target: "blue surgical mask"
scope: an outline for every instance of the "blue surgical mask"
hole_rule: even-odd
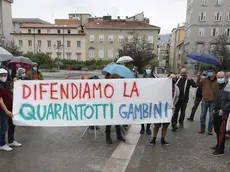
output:
[[[146,73],[147,75],[151,74],[151,69],[146,69]]]
[[[202,79],[207,78],[207,76],[202,75],[201,78]]]
[[[208,72],[208,76],[211,77],[215,74],[212,72]]]
[[[220,84],[226,83],[225,82],[225,78],[217,78],[217,82]]]
[[[38,68],[37,67],[33,67],[33,70],[36,71],[37,71]]]

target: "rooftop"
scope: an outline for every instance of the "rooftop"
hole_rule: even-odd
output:
[[[138,21],[131,21],[121,20],[117,19],[119,20],[93,20],[86,24],[86,28],[122,28],[127,28],[144,29],[160,29],[160,27],[148,24]]]
[[[12,18],[13,23],[39,23],[46,24],[50,24],[50,23],[41,19],[37,18]]]
[[[20,27],[23,28],[77,28],[81,25],[75,24],[69,25],[65,25],[61,24],[63,25],[57,24],[24,24]]]

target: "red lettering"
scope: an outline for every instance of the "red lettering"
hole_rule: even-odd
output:
[[[37,85],[35,83],[34,88],[34,100],[37,100]]]
[[[58,90],[54,89],[54,85],[55,86],[59,84],[56,82],[55,83],[51,83],[50,86],[50,99],[55,100],[59,99],[57,98],[59,97],[54,97],[54,93],[57,93],[57,91]]]
[[[80,83],[79,98],[80,100],[81,98],[82,94],[81,96],[82,90],[82,83]]]
[[[99,82],[97,86],[94,82],[93,87],[93,98],[95,98],[95,91],[98,90],[100,91],[100,98],[102,98],[102,93],[101,86],[101,82],[100,84]]]
[[[73,83],[71,83],[71,89],[72,93],[71,91],[72,99],[73,99],[77,97],[78,95],[78,87]],[[75,95],[74,92],[74,91],[76,91]]]
[[[107,98],[111,98],[112,97],[114,93],[114,89],[112,85],[108,84],[106,84],[106,86],[104,88],[104,94],[106,97]],[[107,89],[110,88],[111,88],[112,92],[110,96],[107,95]]]
[[[133,84],[133,87],[132,88],[130,97],[132,97],[133,93],[136,93],[137,97],[139,97],[139,94],[138,89],[136,84],[136,80]]]
[[[26,99],[31,96],[31,88],[28,85],[25,85],[25,84],[22,85],[22,97],[23,97],[23,99]],[[26,92],[27,91],[27,92]],[[27,93],[27,94],[26,94]]]
[[[127,87],[127,83],[125,81],[124,85],[124,89],[123,96],[125,97],[129,97],[131,96],[127,94],[126,91]]]
[[[65,89],[63,84],[60,85],[60,95],[61,99],[63,99],[65,95],[66,100],[67,99],[69,99],[69,85],[67,82],[66,87]]]
[[[84,88],[86,89],[84,89],[83,98],[85,98],[85,95],[88,94],[88,98],[90,99],[91,97],[90,92],[90,88],[88,83],[87,81]]]
[[[47,91],[48,90],[43,90],[43,87],[49,85],[48,83],[40,83],[39,86],[40,96],[40,100],[43,100],[43,93],[46,93]]]

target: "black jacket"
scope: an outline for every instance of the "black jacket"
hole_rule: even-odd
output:
[[[227,83],[225,84],[219,85],[216,91],[216,101],[215,99],[213,107],[214,111],[214,112],[218,112],[219,110],[223,110],[226,115],[228,115],[230,112],[230,92],[224,91],[225,86],[226,88]]]
[[[195,81],[193,79],[189,79],[185,78],[186,79],[181,78],[179,78],[176,84],[178,87],[180,91],[180,95],[179,100],[180,101],[188,102],[189,98],[190,87],[193,86],[191,87],[195,88],[197,87]],[[184,84],[186,84],[186,80],[187,80],[187,85]]]

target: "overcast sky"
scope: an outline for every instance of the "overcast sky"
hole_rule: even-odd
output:
[[[131,16],[135,14],[139,13],[143,11],[146,17],[150,18],[150,23],[161,27],[161,34],[170,33],[173,28],[177,26],[178,23],[182,23],[185,21],[186,7],[186,0],[15,0],[12,6],[12,13],[14,18],[18,18],[23,17],[32,18],[36,17],[53,23],[52,19],[59,18],[68,18],[68,13],[72,13],[76,12],[81,13],[89,13],[95,16],[100,16],[109,14],[115,17],[117,16],[121,16],[121,18],[125,18],[125,16]]]

